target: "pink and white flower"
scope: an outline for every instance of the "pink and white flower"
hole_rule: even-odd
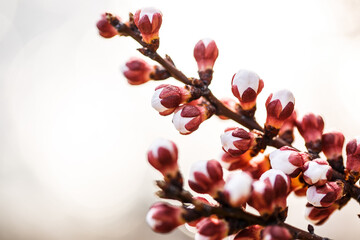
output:
[[[227,152],[233,156],[238,156],[245,153],[247,151],[253,146],[256,144],[254,134],[245,130],[241,128],[227,128],[221,136],[221,140],[223,151]]]
[[[176,109],[174,113],[173,119],[172,121],[175,127],[180,133],[184,135],[189,134],[198,129],[201,123],[207,119],[209,114],[208,115],[208,110],[205,106],[186,104],[176,108]]]
[[[328,182],[324,185],[319,187],[315,186],[313,186],[309,187],[306,194],[308,202],[314,206],[317,207],[328,207],[330,206],[343,196],[343,184],[340,182]]]
[[[158,39],[159,37],[159,30],[161,26],[162,22],[162,14],[158,9],[152,8],[144,8],[137,11],[136,12],[134,16],[134,20],[135,24],[138,28],[142,35],[143,41],[149,44],[151,44],[154,39]]]
[[[271,165],[273,169],[277,169],[280,170],[291,177],[295,177],[301,172],[304,162],[304,157],[305,155],[290,147],[281,147],[281,148],[274,151],[269,155]]]
[[[320,158],[318,158],[311,161],[309,161],[304,164],[303,177],[304,181],[310,185],[314,185],[319,186],[324,185],[327,181],[331,179],[332,173],[332,169],[329,165],[327,161]]]
[[[274,190],[270,183],[259,180],[256,181],[252,183],[252,192],[250,197],[248,201],[248,204],[257,210],[260,214],[261,215],[270,215],[275,209],[275,201],[274,203],[275,195]]]
[[[232,173],[228,178],[225,183],[224,188],[224,194],[225,198],[230,205],[234,207],[240,207],[244,204],[245,204],[249,197],[250,197],[253,179],[249,174],[243,171],[239,170],[237,171]]]

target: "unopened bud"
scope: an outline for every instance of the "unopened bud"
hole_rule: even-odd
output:
[[[321,143],[322,135],[324,127],[324,122],[321,116],[316,115],[312,113],[309,113],[302,118],[302,120],[297,122],[297,127],[300,133],[304,139],[305,140],[305,144],[308,149],[318,153],[319,152],[321,151]]]
[[[178,158],[178,150],[175,143],[171,141],[163,139],[158,139],[151,145],[148,151],[148,160],[151,165],[156,169],[159,171],[166,177],[168,176],[175,177],[178,171],[178,166],[177,162]]]
[[[220,240],[226,237],[229,231],[229,227],[227,222],[223,220],[215,218],[206,218],[201,221],[196,226],[198,231],[195,236],[195,240]]]
[[[308,188],[307,193],[307,199],[309,203],[316,207],[328,207],[333,204],[336,200],[340,199],[343,195],[343,183],[339,182],[328,182],[324,185],[319,187],[315,186],[312,186]]]
[[[225,131],[221,136],[221,140],[223,151],[227,152],[233,156],[238,156],[244,153],[250,149],[250,148],[256,144],[254,135],[252,132],[248,132],[245,130],[241,128],[229,128],[225,130]]]
[[[346,148],[347,159],[346,164],[346,168],[354,177],[358,178],[358,177],[360,173],[360,137],[358,137],[354,139],[347,143]]]
[[[226,182],[224,186],[224,195],[226,200],[231,206],[236,207],[241,207],[248,199],[250,197],[252,184],[253,180],[251,176],[247,173],[240,170],[239,171],[233,172],[229,177]]]
[[[232,84],[232,91],[235,97],[237,97],[243,110],[250,110],[254,108],[256,104],[256,99],[258,94],[260,93],[264,86],[263,80],[261,80],[259,76],[255,73],[251,71],[245,70],[240,70],[233,76],[231,86]]]
[[[223,171],[221,166],[219,162],[215,160],[201,161],[195,162],[192,166],[190,170],[190,176],[188,182],[191,189],[198,193],[205,193],[209,194],[214,197],[216,197],[219,190],[223,188],[224,183],[223,176]]]
[[[179,226],[185,223],[185,221],[182,217],[182,216],[184,212],[182,208],[173,206],[166,203],[158,202],[160,203],[155,203],[150,209],[148,213],[147,212],[146,220],[148,224],[152,229],[154,231],[160,233],[168,233],[170,232]]]
[[[237,233],[233,240],[260,240],[261,238],[261,232],[263,229],[263,227],[259,225],[252,225],[244,229]]]
[[[271,127],[275,129],[280,129],[286,119],[291,116],[292,113],[294,109],[295,100],[293,95],[290,91],[286,90],[280,90],[280,91],[270,94],[265,104],[267,112],[267,116],[265,125],[267,128]]]
[[[322,225],[330,216],[334,211],[338,209],[339,206],[336,204],[332,204],[331,206],[327,207],[315,207],[309,203],[306,204],[305,213],[305,218],[309,221],[316,225]]]
[[[286,141],[287,143],[291,144],[294,140],[294,128],[296,125],[297,114],[295,110],[294,110],[290,117],[285,120],[279,131],[279,137]]]
[[[200,79],[205,81],[207,85],[209,85],[212,79],[213,67],[216,60],[218,56],[218,49],[214,40],[208,39],[202,39],[195,45],[194,52],[194,56],[198,66],[198,70],[200,78]]]
[[[97,23],[96,25],[99,31],[99,33],[102,37],[107,38],[111,38],[117,35],[118,35],[118,31],[109,23],[106,17],[106,14],[102,14],[101,17],[101,18]],[[117,18],[120,20],[117,16],[116,18]]]
[[[152,44],[154,40],[158,40],[159,38],[159,30],[161,26],[162,22],[162,13],[158,10],[154,8],[144,8],[137,11],[136,12],[134,16],[134,21],[140,32],[141,32],[142,38],[145,43]]]
[[[337,159],[342,156],[342,151],[344,143],[345,138],[343,134],[340,132],[330,132],[322,135],[322,150],[325,155],[328,159]]]
[[[331,179],[332,173],[332,169],[329,165],[327,161],[319,158],[311,161],[306,162],[304,165],[304,170],[303,177],[304,181],[310,185],[314,185],[319,186],[324,185],[327,181]]]
[[[260,214],[261,215],[270,215],[272,214],[275,208],[275,204],[274,200],[275,198],[274,193],[275,195],[274,190],[270,183],[263,181],[260,180],[253,182],[252,186],[253,188],[250,198],[248,201],[248,204],[257,210]]]
[[[201,123],[211,116],[213,112],[211,112],[213,111],[205,106],[207,105],[196,105],[186,104],[176,108],[176,109],[174,113],[173,119],[172,121],[175,127],[180,133],[184,135],[189,134],[198,129]]]
[[[138,85],[143,84],[149,81],[150,79],[150,74],[154,71],[154,67],[143,60],[139,58],[133,57],[123,66],[122,71],[124,75],[127,79],[128,83],[132,85]]]
[[[190,88],[185,87],[181,88],[182,87],[175,86],[168,84],[162,84],[156,88],[151,103],[152,103],[152,107],[160,113],[160,115],[166,116],[174,112],[174,111],[179,105],[187,102],[191,97],[191,93],[189,89]]]
[[[274,225],[274,226],[266,226],[262,232],[262,239],[267,240],[289,240],[294,239],[291,234],[287,228]]]
[[[272,168],[280,170],[291,177],[295,177],[301,172],[304,162],[303,155],[296,150],[290,147],[285,146],[272,152],[269,157]]]

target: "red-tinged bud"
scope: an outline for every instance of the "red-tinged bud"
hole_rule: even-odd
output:
[[[233,240],[260,240],[261,238],[261,232],[263,229],[263,227],[259,225],[253,225],[244,229],[237,233]]]
[[[191,97],[191,93],[188,87],[183,87],[183,88],[176,86],[175,86],[168,84],[162,84],[155,89],[155,92],[152,98],[152,107],[160,113],[160,115],[166,116],[174,112],[174,111],[179,105],[187,102]]]
[[[275,202],[274,204],[275,195],[274,190],[270,183],[265,181],[257,180],[259,181],[255,181],[252,185],[253,189],[249,201],[248,199],[248,204],[254,208],[262,215],[270,215],[274,212],[275,208]]]
[[[296,111],[294,110],[290,117],[285,120],[279,131],[279,137],[286,141],[287,143],[291,144],[294,140],[294,129],[296,125],[297,115]]]
[[[346,168],[350,173],[352,175],[357,178],[359,177],[360,173],[360,137],[356,137],[358,138],[354,139],[347,143],[346,148],[347,159],[346,164]]]
[[[224,186],[224,193],[225,199],[231,206],[236,207],[241,207],[248,199],[250,197],[252,184],[253,180],[251,176],[247,173],[240,170],[237,171],[232,173],[227,180]]]
[[[176,108],[176,109],[174,113],[173,119],[172,121],[175,127],[181,134],[186,135],[191,133],[196,130],[197,130],[201,123],[211,116],[213,114],[213,110],[209,108],[206,107],[206,105],[196,105],[186,104]]]
[[[322,135],[324,127],[324,122],[321,116],[316,115],[312,113],[309,113],[303,117],[301,121],[297,121],[297,127],[300,133],[304,139],[305,140],[305,144],[308,149],[316,152],[320,152],[322,148],[321,147],[321,143]]]
[[[303,173],[303,177],[304,181],[310,185],[322,186],[323,185],[329,180],[331,179],[332,173],[332,169],[329,165],[327,161],[319,158],[311,161],[306,162],[304,165]]]
[[[256,104],[256,99],[258,94],[260,93],[264,86],[263,80],[261,80],[259,76],[255,73],[251,71],[245,70],[240,70],[233,76],[231,86],[232,84],[232,91],[235,97],[237,97],[243,110],[250,110],[254,108]]]
[[[224,168],[230,171],[246,168],[249,162],[252,158],[251,154],[250,156],[250,151],[248,151],[243,154],[239,156],[231,156],[229,153],[225,152],[222,153],[220,158],[220,162],[223,168]]]
[[[124,75],[127,79],[128,83],[132,85],[140,85],[145,83],[149,81],[150,79],[150,75],[153,71],[154,69],[155,68],[143,60],[139,58],[133,57],[123,66],[122,71]]]
[[[178,171],[178,166],[177,162],[178,158],[178,150],[174,142],[168,140],[162,139],[158,139],[151,145],[148,151],[148,160],[151,165],[156,169],[162,173],[165,177],[172,176],[170,177],[174,177],[177,175]]]
[[[248,132],[245,130],[241,128],[227,128],[221,136],[221,140],[223,151],[227,152],[233,156],[238,156],[243,154],[256,144],[255,138],[253,133],[252,132]]]
[[[201,80],[205,81],[206,85],[209,85],[212,79],[213,67],[216,60],[218,56],[218,49],[214,40],[208,39],[202,39],[195,45],[194,52],[194,56],[198,66],[198,70],[199,76]]]
[[[179,226],[185,223],[185,221],[182,216],[184,214],[184,210],[182,208],[173,206],[166,203],[164,203],[158,202],[160,203],[155,203],[150,209],[148,213],[147,212],[146,220],[148,224],[152,229],[154,231],[160,233],[168,233],[170,232]]]
[[[337,159],[341,157],[342,155],[342,151],[344,143],[345,138],[343,134],[340,132],[330,132],[322,135],[322,150],[325,155],[328,159]]]
[[[267,240],[289,240],[294,239],[288,229],[284,227],[277,226],[273,225],[275,226],[266,226],[262,232],[262,239]]]
[[[234,112],[238,112],[239,108],[239,104],[234,100],[230,98],[226,98],[226,97],[219,100],[229,109]],[[230,119],[227,117],[222,115],[218,115],[218,116],[220,119],[225,120]]]
[[[319,187],[315,186],[312,186],[308,188],[307,193],[306,192],[308,202],[312,204],[313,206],[318,207],[328,207],[333,204],[336,200],[340,199],[343,195],[343,187],[344,187],[342,182],[328,182],[324,185]]]
[[[290,191],[290,178],[285,173],[280,170],[272,169],[271,169],[267,171],[261,176],[259,180],[271,185],[273,189],[274,193],[274,204],[278,207],[282,209],[285,209],[287,204],[286,203],[286,198]]]
[[[229,231],[229,227],[227,222],[223,220],[215,218],[205,218],[197,224],[197,229],[198,231],[195,236],[195,240],[221,240],[226,237]]]
[[[285,146],[272,152],[269,157],[272,168],[280,170],[291,177],[295,177],[301,172],[304,162],[303,155],[296,150],[290,147]]]
[[[280,91],[270,94],[265,104],[267,112],[267,116],[265,125],[267,129],[268,128],[280,129],[286,119],[291,116],[292,113],[294,109],[295,100],[293,95],[290,91],[286,90],[280,90]]]
[[[134,16],[134,21],[135,23],[142,35],[142,38],[145,43],[152,44],[154,40],[158,40],[159,38],[159,30],[161,26],[162,22],[162,13],[158,10],[154,8],[144,8],[137,11],[136,12]]]
[[[198,193],[205,193],[209,194],[214,197],[216,197],[219,190],[223,188],[224,183],[223,176],[223,171],[221,166],[219,162],[215,160],[202,160],[204,161],[199,161],[193,164],[190,171],[190,176],[188,182],[191,189]]]
[[[101,18],[97,23],[96,25],[99,31],[99,33],[102,37],[107,38],[111,38],[117,35],[118,35],[118,31],[109,23],[106,17],[106,14],[102,14],[101,17]],[[120,18],[119,17],[115,17],[119,20],[120,22]]]
[[[309,221],[316,225],[322,225],[330,216],[333,212],[339,208],[339,207],[336,203],[328,207],[315,207],[309,203],[306,204],[305,213],[305,218]]]

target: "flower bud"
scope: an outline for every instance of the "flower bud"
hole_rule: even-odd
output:
[[[138,28],[141,33],[143,41],[146,43],[150,44],[155,40],[159,39],[159,30],[161,26],[162,22],[162,13],[158,10],[154,8],[144,8],[137,11],[136,12],[134,16],[134,20],[135,24]]]
[[[233,240],[261,240],[261,232],[263,229],[263,227],[259,225],[252,225],[244,229],[237,233]]]
[[[356,137],[358,138],[354,139],[347,143],[346,148],[347,159],[346,164],[346,169],[351,173],[356,176],[358,176],[360,172],[360,137]]]
[[[327,181],[331,179],[332,173],[332,169],[329,165],[327,161],[319,158],[309,161],[304,164],[303,177],[304,181],[310,185],[314,185],[319,186],[324,185]]]
[[[304,138],[306,147],[310,150],[312,150],[316,152],[320,152],[321,150],[321,144],[322,134],[324,127],[324,122],[321,116],[316,115],[312,113],[309,113],[302,118],[302,120],[297,122],[297,127],[299,131],[303,138]]]
[[[139,85],[148,82],[150,79],[150,75],[152,72],[154,68],[149,64],[143,60],[142,59],[133,57],[123,66],[122,71],[124,75],[127,79],[128,83],[132,85]]]
[[[226,237],[229,231],[229,227],[227,222],[223,220],[215,218],[205,218],[197,224],[197,227],[198,231],[195,236],[195,240],[220,240]]]
[[[252,207],[256,209],[260,214],[261,215],[269,215],[274,212],[275,207],[274,200],[275,198],[274,193],[275,195],[273,188],[269,182],[265,182],[260,180],[253,182],[252,186],[253,188],[250,198],[247,203]]]
[[[286,90],[280,90],[280,91],[270,94],[265,104],[267,112],[267,116],[265,125],[269,127],[272,127],[276,129],[280,129],[286,119],[291,116],[292,113],[294,109],[295,100],[293,95],[290,91]]]
[[[305,218],[309,221],[316,225],[322,225],[330,216],[334,211],[338,209],[339,206],[336,204],[332,204],[331,206],[327,207],[315,207],[309,203],[306,204],[305,213]]]
[[[178,158],[178,150],[174,142],[168,140],[162,139],[158,139],[151,145],[148,151],[148,160],[151,165],[156,169],[162,173],[165,177],[170,176],[175,177],[178,171],[178,166],[177,162]]]
[[[262,239],[267,240],[289,240],[294,239],[291,234],[287,228],[274,225],[274,226],[266,226],[262,232]]]
[[[296,124],[297,114],[294,110],[290,117],[285,120],[279,131],[279,137],[286,141],[287,143],[291,144],[294,140],[294,128]]]
[[[169,85],[171,84],[162,84],[155,89],[155,92],[152,98],[152,107],[160,113],[160,115],[166,116],[174,112],[174,111],[179,105],[184,103],[191,98],[191,93],[188,87],[181,88],[177,86]]]
[[[327,182],[326,184],[320,187],[314,186],[309,187],[306,194],[308,202],[312,204],[313,206],[318,207],[328,207],[334,203],[334,202],[342,197],[343,193],[343,183],[339,182]]]
[[[273,189],[274,193],[274,204],[278,207],[282,209],[286,209],[286,198],[290,191],[290,179],[285,173],[280,170],[272,169],[271,169],[262,174],[262,175],[259,180],[271,185]]]
[[[234,112],[238,112],[239,106],[239,104],[234,100],[230,98],[226,98],[226,97],[219,100],[229,109]],[[227,117],[222,115],[218,115],[218,116],[220,119],[225,120],[230,119]]]
[[[117,35],[118,35],[118,31],[109,23],[107,19],[106,14],[102,14],[101,17],[101,18],[97,23],[96,25],[99,31],[99,33],[102,37],[107,38],[111,38]],[[117,16],[116,18],[117,18],[120,20]]]
[[[250,148],[256,144],[254,136],[254,134],[245,130],[241,128],[227,128],[221,136],[221,140],[223,151],[227,152],[233,156],[238,156],[244,153],[250,149]]]
[[[325,155],[328,159],[337,159],[342,156],[342,150],[344,143],[344,139],[345,141],[344,135],[340,132],[330,132],[322,135],[322,150]]]
[[[151,206],[151,207],[148,213],[147,212],[146,220],[148,224],[152,229],[154,231],[160,233],[168,233],[170,232],[179,226],[185,223],[185,220],[181,217],[184,212],[183,208],[173,206],[166,203],[158,202]]]
[[[201,40],[195,45],[194,52],[194,57],[197,63],[199,72],[201,72],[205,71],[209,69],[212,70],[215,62],[218,56],[218,49],[214,40],[206,38]]]
[[[251,176],[247,173],[240,170],[237,171],[232,173],[227,180],[224,186],[224,195],[226,200],[231,206],[236,207],[241,207],[248,199],[250,197],[252,184],[253,180]]]
[[[280,170],[291,177],[296,177],[301,171],[302,166],[303,168],[304,160],[302,154],[300,153],[296,150],[290,147],[285,146],[272,152],[269,157],[272,168]]]
[[[201,123],[211,116],[212,114],[212,110],[206,107],[206,105],[196,105],[186,104],[176,108],[176,109],[174,113],[173,119],[172,121],[175,127],[181,134],[186,135],[191,133],[196,130],[197,130]]]
[[[205,193],[209,194],[214,197],[217,196],[217,192],[222,188],[224,184],[223,175],[223,171],[221,166],[219,162],[215,160],[202,160],[204,161],[199,161],[193,164],[190,170],[190,176],[188,182],[191,189],[198,193]]]
[[[250,110],[255,107],[257,95],[260,93],[264,86],[263,80],[261,80],[259,76],[255,73],[251,71],[245,70],[240,70],[233,76],[231,84],[232,86],[232,91],[235,97],[237,97],[243,110]]]

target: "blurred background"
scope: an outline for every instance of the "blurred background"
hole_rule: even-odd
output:
[[[298,111],[301,115],[311,111],[324,117],[326,130],[341,130],[348,140],[360,134],[359,92],[360,88],[360,1],[348,0],[260,1],[256,0],[226,2],[222,1],[108,0],[99,1],[93,0],[1,0],[0,8],[0,240],[44,240],[189,239],[182,229],[167,235],[154,234],[145,223],[146,210],[156,201],[154,180],[161,177],[146,161],[145,152],[154,139],[161,137],[173,140],[178,144],[181,168],[186,177],[190,166],[196,160],[218,158],[221,149],[219,136],[226,127],[237,126],[233,121],[221,121],[215,117],[203,123],[199,130],[188,136],[181,136],[172,125],[171,117],[162,117],[150,106],[150,100],[157,83],[150,83],[136,87],[128,85],[119,68],[132,56],[141,56],[135,49],[140,46],[129,38],[104,39],[99,36],[95,25],[102,12],[109,11],[126,19],[129,11],[134,12],[141,7],[154,6],[163,11],[163,23],[160,33],[160,54],[169,54],[181,70],[188,76],[197,76],[196,64],[192,56],[195,43],[205,37],[213,38],[219,47],[219,57],[215,65],[214,79],[211,88],[217,97],[231,96],[230,83],[232,75],[240,69],[254,70],[264,79],[265,87],[258,99],[257,119],[262,124],[265,118],[264,102],[272,91],[288,87],[294,94]],[[334,239],[356,239],[360,233],[359,206],[353,199],[343,210],[335,213],[325,225],[315,228],[315,233]],[[306,199],[290,196],[288,222],[304,229],[308,225],[303,216]],[[302,140],[298,140],[295,145],[304,150]]]

